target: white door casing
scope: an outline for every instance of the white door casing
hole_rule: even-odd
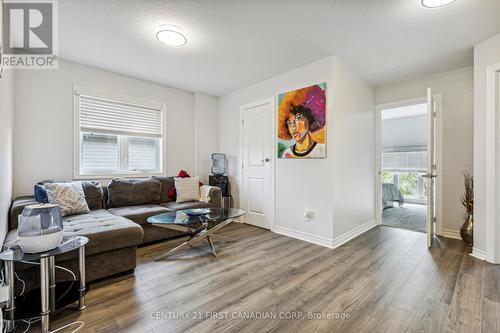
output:
[[[377,105],[376,110],[376,156],[376,219],[378,225],[382,224],[382,179],[381,175],[382,171],[382,111],[384,110],[425,103],[427,102],[427,96],[405,100]],[[435,174],[442,175],[442,156],[443,144],[442,129],[443,125],[442,114],[442,94],[436,94],[432,96],[433,98],[433,106],[436,113],[434,122],[435,126],[434,131],[434,138]],[[442,177],[434,179],[435,192],[434,195],[435,233],[443,236],[445,232],[442,227]]]
[[[427,133],[427,176],[426,174],[427,182],[427,212],[426,221],[427,243],[428,248],[432,246],[432,240],[434,233],[435,207],[435,182],[436,172],[435,149],[435,130],[436,108],[432,93],[432,88],[427,88],[427,116],[428,120]]]
[[[249,224],[268,229],[272,228],[274,217],[274,191],[273,168],[274,164],[273,127],[273,99],[268,99],[240,107],[240,166],[241,170],[240,189],[240,207],[246,211],[244,222]]]
[[[478,249],[475,240],[472,255],[479,258],[495,264],[500,264],[500,209],[498,203],[500,196],[500,177],[498,177],[498,170],[500,167],[500,142],[499,138],[500,128],[500,63],[488,67],[487,72],[487,80],[486,87],[487,91],[486,124],[486,183],[485,212],[484,221],[479,221],[485,224],[485,249]]]

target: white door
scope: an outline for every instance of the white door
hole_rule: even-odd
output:
[[[244,219],[245,222],[263,228],[270,229],[272,225],[274,201],[273,203],[272,168],[272,155],[273,147],[271,146],[272,140],[272,99],[266,102],[258,103],[241,108],[241,164],[242,180],[240,198],[240,204],[242,209],[247,210]]]
[[[435,180],[436,174],[435,149],[435,129],[436,109],[431,88],[427,89],[427,102],[428,106],[427,110],[428,124],[427,149],[427,206],[426,226],[427,238],[427,246],[431,248],[434,231],[435,211]]]

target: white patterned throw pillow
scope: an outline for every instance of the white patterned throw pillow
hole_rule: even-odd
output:
[[[193,201],[199,201],[200,197],[199,181],[199,177],[193,177],[183,178],[178,177],[174,178],[176,191],[177,195],[176,202],[179,203]]]
[[[90,210],[86,201],[81,182],[70,182],[66,183],[43,183],[47,191],[48,199],[49,203],[59,205],[61,209],[62,216],[90,213]]]

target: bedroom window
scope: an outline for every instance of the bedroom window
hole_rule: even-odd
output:
[[[117,176],[143,176],[162,173],[164,162],[163,149],[165,138],[165,104],[95,91],[87,88],[75,87],[74,95],[75,107],[75,178],[107,178]]]
[[[413,151],[399,151],[393,148],[387,149],[382,155],[382,167],[383,171],[382,176],[383,183],[394,183],[401,193],[405,198],[407,202],[424,203],[426,199],[425,180],[424,175],[426,174],[427,160],[427,152],[423,150],[426,147],[416,147],[421,150]]]
[[[382,176],[383,183],[392,183],[397,187],[408,202],[420,203],[426,201],[426,186],[425,181],[424,172],[403,172],[387,171],[383,171]]]

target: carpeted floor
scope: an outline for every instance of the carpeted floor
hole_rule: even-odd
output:
[[[395,203],[395,207],[384,210],[382,214],[382,224],[385,225],[394,227],[401,228],[422,232],[426,232],[426,215],[427,205],[421,205],[405,203],[403,206],[399,207]]]

